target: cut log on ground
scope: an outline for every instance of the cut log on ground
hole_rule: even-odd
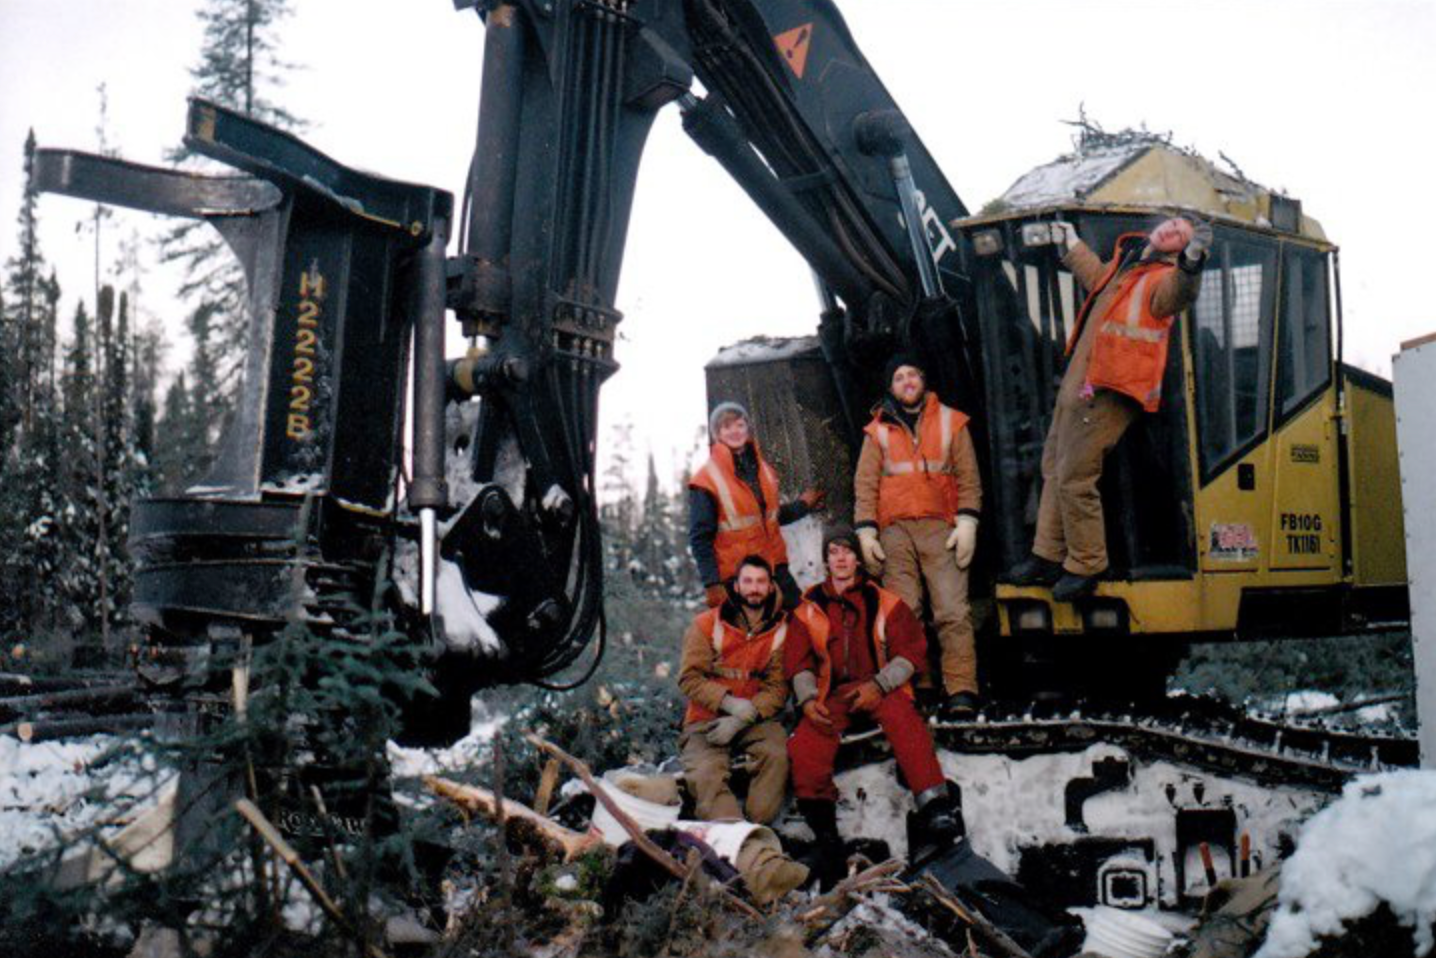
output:
[[[564,861],[570,861],[603,844],[601,836],[576,832],[538,814],[520,802],[504,798],[502,805],[503,817],[507,820],[509,831],[521,842],[531,845],[540,845],[562,856]],[[424,785],[436,794],[451,801],[468,812],[480,815],[495,822],[499,819],[499,801],[492,791],[478,786],[467,785],[430,775],[423,778]]]
[[[21,721],[0,725],[0,735],[9,735],[28,743],[36,743],[64,738],[150,729],[156,722],[158,717],[156,713],[129,714],[92,716],[88,715],[60,716],[30,721]]]
[[[88,706],[92,712],[99,706],[121,705],[138,697],[140,690],[136,685],[112,686],[73,689],[4,698],[0,698],[0,715],[24,715],[45,710],[72,709],[78,706]]]

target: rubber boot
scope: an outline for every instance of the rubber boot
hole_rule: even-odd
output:
[[[909,849],[909,859],[915,866],[944,851],[965,836],[965,826],[962,816],[960,802],[949,784],[945,783],[927,790],[915,797],[917,808],[914,834],[921,837],[921,846]]]
[[[847,874],[846,850],[836,824],[836,802],[818,799],[798,799],[798,810],[814,834],[814,845],[806,863],[814,876],[818,879],[820,891],[828,891]]]
[[[1012,569],[1000,580],[1018,586],[1052,586],[1063,577],[1064,570],[1062,564],[1031,554],[1027,559]]]

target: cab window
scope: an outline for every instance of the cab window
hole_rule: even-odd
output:
[[[1202,276],[1198,299],[1192,309],[1192,350],[1195,369],[1198,428],[1203,481],[1216,475],[1265,436],[1267,430],[1277,252],[1271,244],[1249,240],[1220,228]]]
[[[1328,385],[1331,373],[1331,358],[1327,258],[1319,252],[1289,245],[1283,253],[1283,294],[1278,335],[1277,404],[1281,419],[1287,418]]]

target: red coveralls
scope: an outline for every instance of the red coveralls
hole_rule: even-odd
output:
[[[835,760],[841,736],[854,718],[843,695],[875,677],[882,662],[900,656],[920,667],[926,660],[926,639],[916,615],[900,600],[892,601],[882,629],[886,648],[879,648],[873,639],[881,592],[875,584],[864,580],[839,596],[828,580],[810,589],[804,597],[812,606],[801,606],[796,615],[826,615],[828,627],[826,640],[806,634],[790,637],[784,648],[784,672],[789,680],[802,671],[810,671],[819,677],[819,699],[826,707],[833,722],[830,728],[815,723],[804,714],[788,744],[794,794],[799,799],[837,800],[838,794],[834,779]],[[871,714],[886,735],[909,788],[916,795],[945,782],[930,733],[915,706],[910,685],[887,693]]]

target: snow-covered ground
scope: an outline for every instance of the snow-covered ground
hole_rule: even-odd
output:
[[[133,807],[155,795],[162,782],[153,756],[128,748],[122,739],[99,735],[80,739],[29,744],[9,736],[0,736],[0,871],[31,854],[47,849],[99,825],[121,825],[128,821]]]
[[[393,777],[400,780],[417,778],[424,775],[444,775],[478,764],[486,758],[485,754],[495,736],[507,720],[507,716],[491,714],[480,701],[474,709],[470,733],[447,748],[407,748],[392,742],[388,743],[387,752]]]
[[[1166,762],[1146,762],[1112,745],[1098,744],[1083,751],[1013,759],[998,755],[961,755],[941,750],[939,754],[944,773],[961,788],[964,817],[973,849],[1010,874],[1016,874],[1023,849],[1098,837],[1132,841],[1132,852],[1114,857],[1113,865],[1146,873],[1146,885],[1165,907],[1177,906],[1181,894],[1201,895],[1207,886],[1197,847],[1178,845],[1177,816],[1178,810],[1233,810],[1239,832],[1249,835],[1255,869],[1277,861],[1279,849],[1323,803],[1319,796],[1297,789],[1267,787],[1234,779],[1223,780]],[[839,821],[844,834],[885,840],[894,855],[907,854],[906,815],[913,806],[908,792],[899,785],[893,761],[855,768],[837,777],[840,794]],[[1114,760],[1128,762],[1132,773],[1128,784],[1088,798],[1083,807],[1085,830],[1078,831],[1067,824],[1065,797],[1068,782],[1093,776],[1096,763]],[[1232,877],[1231,857],[1215,848],[1218,879]],[[1151,838],[1155,855],[1150,859],[1138,849],[1141,840]]]

